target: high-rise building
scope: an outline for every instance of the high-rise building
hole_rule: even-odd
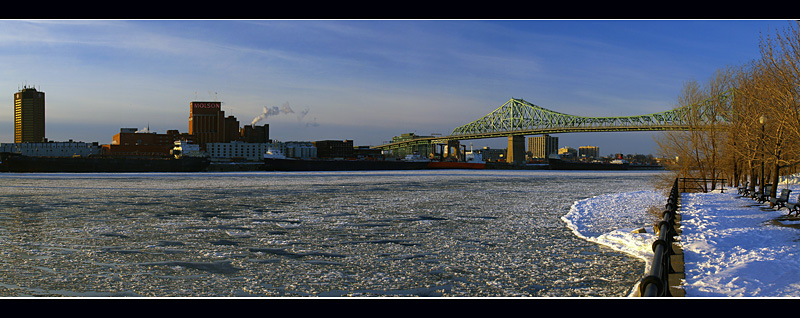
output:
[[[558,154],[558,137],[554,137],[547,135],[542,135],[544,136],[530,137],[528,139],[528,151],[530,154],[531,158],[547,158],[551,154]]]
[[[599,147],[593,146],[580,146],[578,152],[579,158],[584,158],[588,159],[597,158],[599,157]]]
[[[14,94],[14,114],[15,124],[14,139],[15,143],[32,142],[45,142],[45,96],[44,92],[37,91],[35,88],[26,86],[21,90]]]

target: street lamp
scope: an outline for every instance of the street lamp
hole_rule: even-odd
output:
[[[764,150],[764,145],[765,125],[767,121],[767,117],[765,115],[761,115],[759,119],[759,123],[762,125],[761,140],[762,149],[761,150],[761,179],[760,184],[762,196],[765,195],[764,191],[765,177],[764,173],[765,175]]]

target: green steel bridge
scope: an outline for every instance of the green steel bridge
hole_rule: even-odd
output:
[[[374,147],[383,150],[392,150],[410,147],[415,145],[432,144],[446,144],[452,141],[504,137],[509,137],[509,157],[513,151],[512,147],[518,148],[518,145],[512,146],[512,138],[516,138],[515,143],[524,143],[522,138],[526,135],[532,135],[579,132],[608,132],[686,130],[697,129],[692,123],[725,120],[709,111],[710,107],[705,107],[706,102],[685,106],[667,111],[644,115],[616,117],[587,117],[571,115],[557,112],[538,106],[521,99],[512,98],[504,104],[490,113],[475,121],[455,128],[450,135],[418,138],[393,142]],[[699,119],[690,122],[689,118]]]

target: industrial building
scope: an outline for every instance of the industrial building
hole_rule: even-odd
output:
[[[402,158],[412,154],[417,153],[427,158],[432,154],[436,153],[436,145],[432,144],[427,141],[422,141],[418,143],[408,143],[403,147],[397,149],[393,149],[391,156],[395,158]],[[392,143],[399,142],[403,142],[411,140],[429,138],[434,136],[420,136],[413,133],[404,133],[399,136],[394,136],[392,139]]]
[[[252,161],[258,161],[263,160],[263,156],[272,146],[272,144],[266,143],[249,143],[237,141],[225,143],[206,143],[206,152],[210,158],[225,159],[236,159]]]
[[[269,132],[269,126],[270,125],[266,124],[261,126],[255,125],[245,125],[241,130],[241,141],[249,143],[270,143]]]
[[[142,130],[135,128],[121,128],[119,133],[114,135],[110,145],[103,145],[104,153],[108,155],[121,156],[169,156],[174,145],[174,141],[185,140],[191,137],[186,134],[182,134],[177,130],[168,130],[164,135],[149,131],[149,127]]]
[[[317,150],[312,142],[302,141],[292,141],[284,142],[274,141],[271,145],[271,149],[279,151],[287,158],[310,159],[317,158]]]
[[[354,158],[354,148],[352,140],[323,140],[313,142],[313,144],[316,148],[318,158]]]
[[[238,120],[234,116],[225,117],[225,113],[221,109],[221,102],[217,101],[191,101],[190,105],[189,134],[193,136],[194,142],[200,146],[201,150],[206,150],[206,143],[225,143],[240,139],[239,124]]]
[[[355,146],[353,150],[353,154],[355,158],[364,159],[384,159],[384,155],[383,155],[381,150],[372,148],[369,146]]]
[[[77,142],[70,140],[66,142],[34,142],[12,143],[4,143],[0,144],[0,152],[15,153],[26,156],[43,157],[70,157],[79,156],[84,157],[94,155],[99,155],[103,153],[102,147],[96,142],[89,143],[83,142]]]

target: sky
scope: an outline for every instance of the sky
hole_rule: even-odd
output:
[[[634,116],[666,111],[674,107],[684,84],[689,81],[706,82],[717,70],[758,59],[761,34],[771,34],[790,25],[787,20],[90,20],[0,20],[0,93],[6,91],[7,105],[0,113],[0,142],[13,142],[13,94],[27,85],[46,93],[46,138],[55,141],[73,140],[108,144],[121,128],[146,128],[159,133],[174,129],[187,133],[190,101],[221,101],[226,116],[235,116],[242,125],[250,124],[268,108],[292,110],[264,117],[257,124],[270,124],[270,138],[282,141],[351,140],[358,146],[379,146],[404,133],[449,135],[454,128],[481,118],[515,97],[554,111],[581,116]],[[599,146],[601,154],[656,154],[655,132],[559,133],[559,147]],[[463,141],[467,148],[506,148],[506,138]]]

